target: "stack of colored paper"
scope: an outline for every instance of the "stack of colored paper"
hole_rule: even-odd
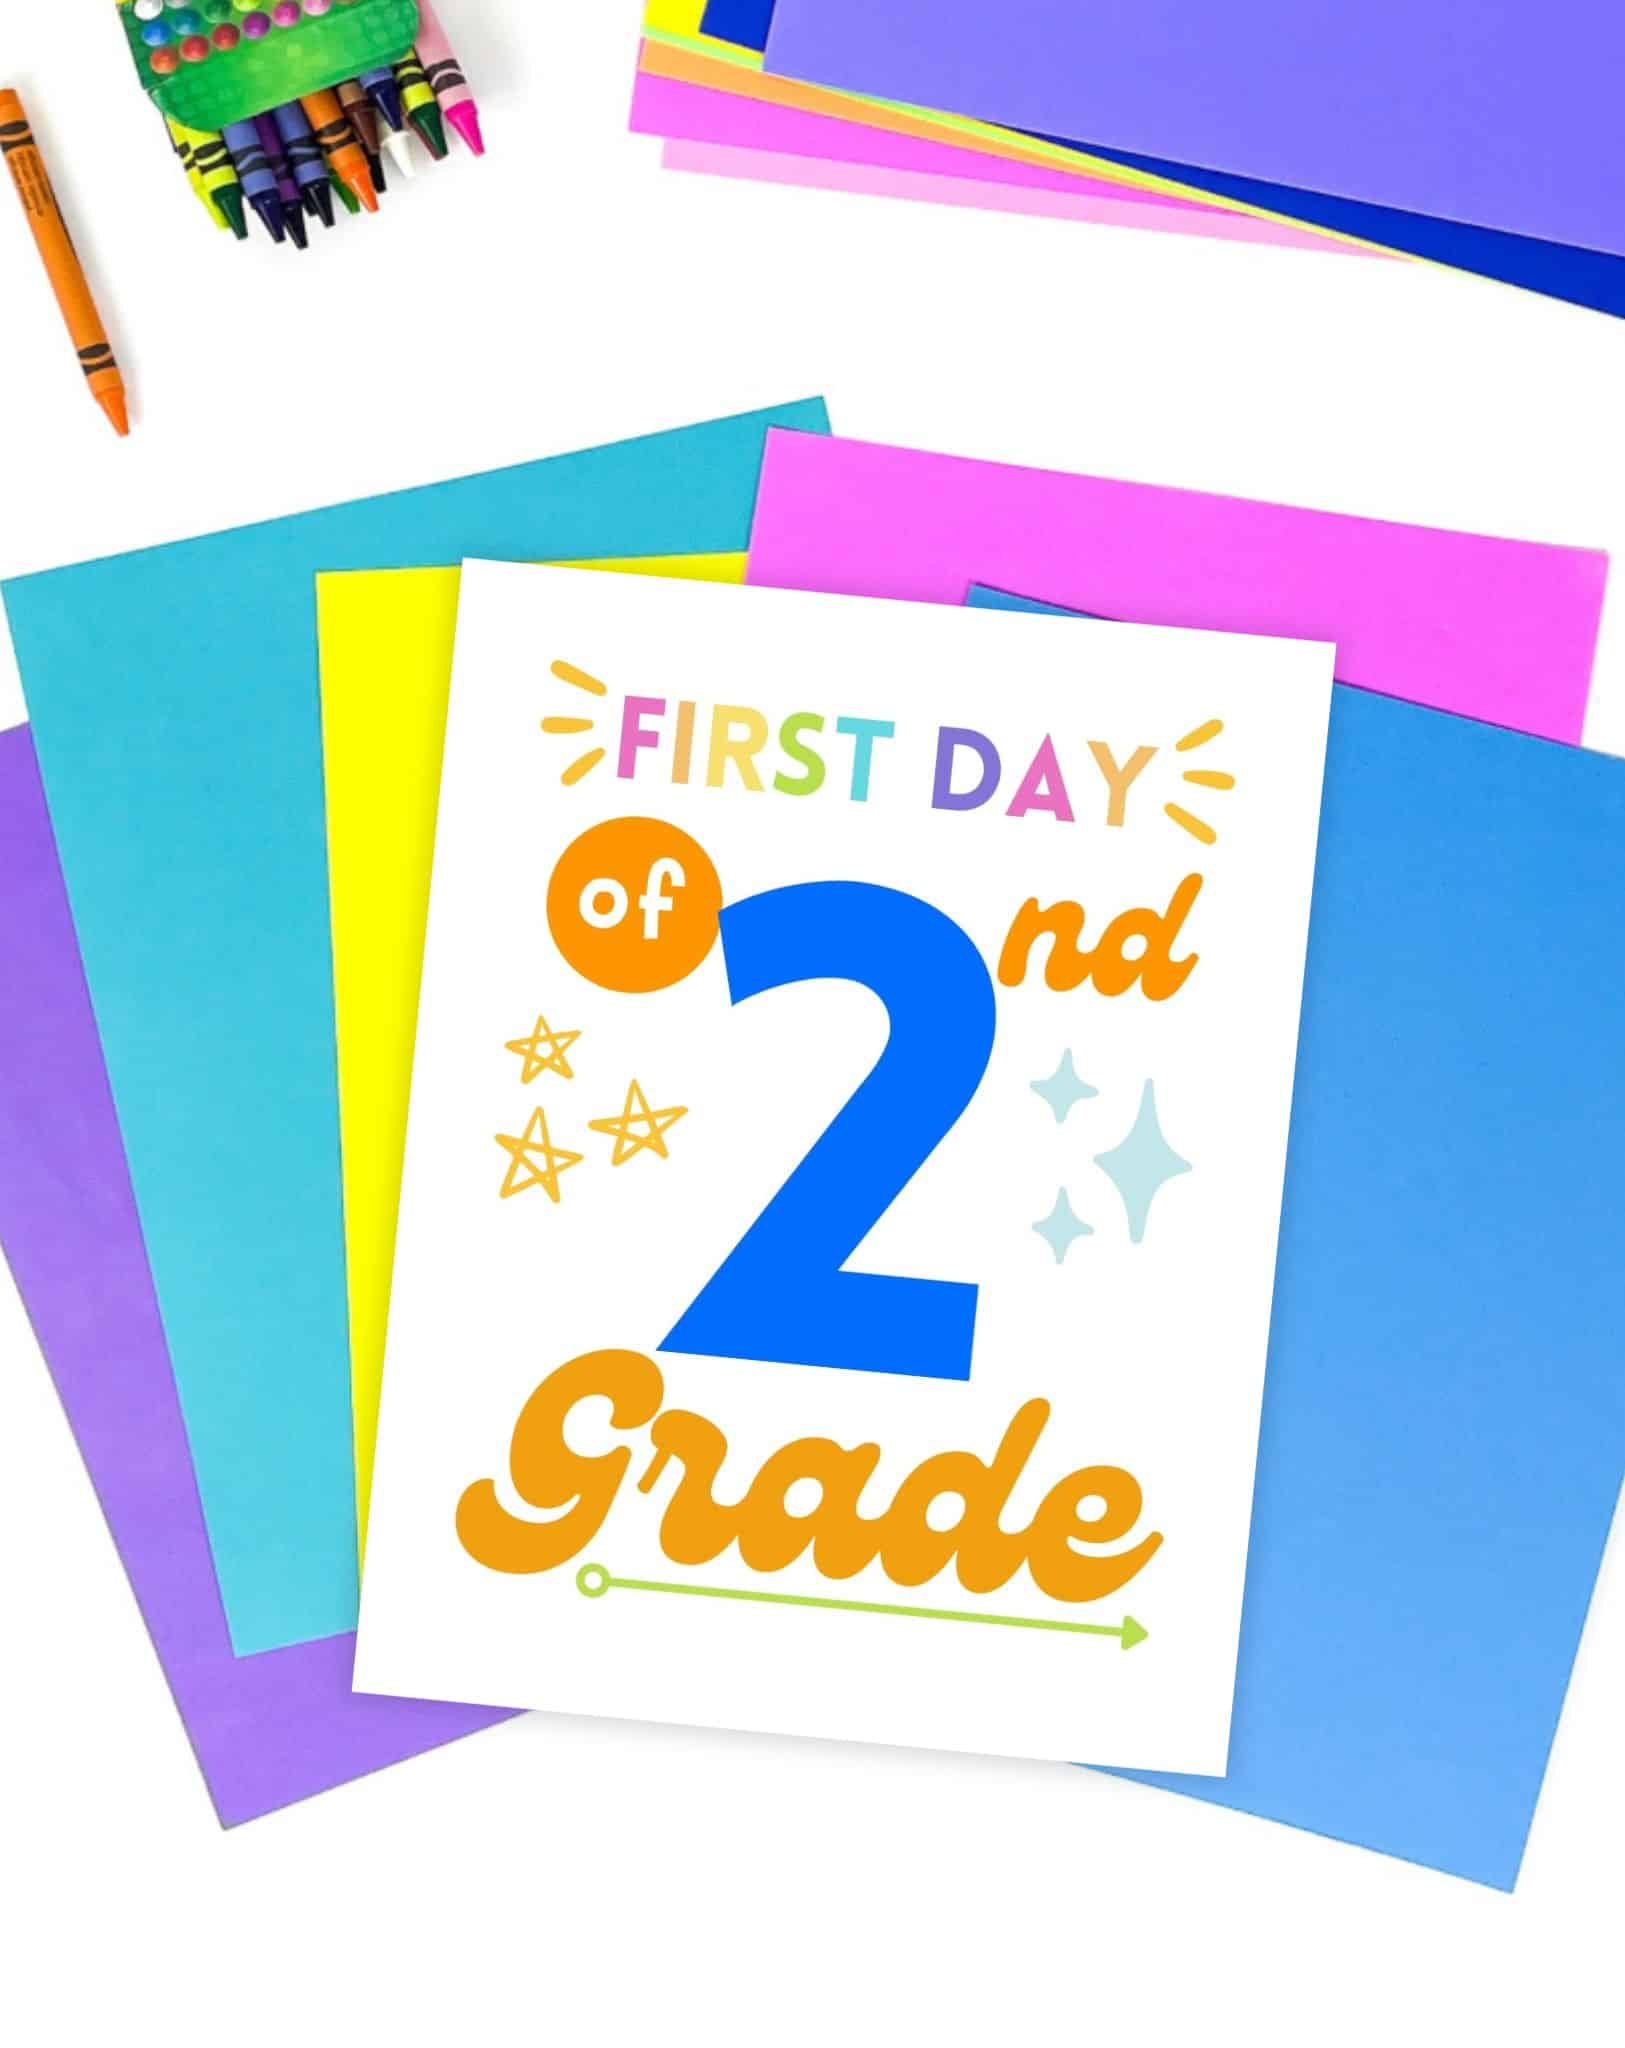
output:
[[[1611,80],[1625,60],[1625,18],[1601,0],[1572,0],[1534,20],[1511,0],[1447,0],[1420,25],[1408,0],[1305,16],[1290,0],[1157,0],[1157,5],[1075,7],[1070,0],[1036,0],[1015,18],[995,0],[648,0],[632,127],[666,137],[672,167],[1335,251],[1416,257],[1618,315],[1625,314],[1625,178],[1615,146]]]
[[[223,1822],[240,1822],[490,1723],[491,1712],[361,1697],[350,1692],[358,1597],[357,1426],[369,1450],[378,1363],[359,1350],[352,1384],[321,709],[314,649],[315,576],[323,569],[460,561],[465,552],[596,557],[743,549],[768,425],[823,426],[816,401],[23,579],[4,592],[32,724],[0,737],[0,1133],[0,1235]],[[442,713],[456,576],[431,572],[367,616],[365,705],[334,741],[358,773],[334,871],[342,1002],[358,1016],[349,1062],[363,1124],[381,1087],[402,1119],[416,970],[403,981],[397,954],[413,933],[411,897],[352,916],[343,854],[415,847],[433,814],[436,699],[392,653],[399,632],[416,659],[439,646]],[[184,662],[162,620],[203,586],[238,595],[190,618]],[[355,1260],[356,1313],[366,1319],[388,1241]],[[347,1147],[352,1206],[392,1168]]]
[[[1218,202],[1141,171],[1080,157],[1074,151],[974,120],[771,76],[762,68],[772,0],[647,0],[630,125],[635,131],[665,137],[664,163],[674,169],[1182,234],[1296,247],[1324,253],[1372,254],[1358,242]]]
[[[243,1821],[531,1706],[1071,1758],[1493,1885],[1514,1883],[1625,1464],[1611,1281],[1623,1228],[1625,961],[1598,920],[1625,843],[1625,766],[1580,750],[1607,565],[1599,554],[835,440],[816,400],[16,581],[4,594],[33,725],[0,736],[0,1236],[224,1822]]]

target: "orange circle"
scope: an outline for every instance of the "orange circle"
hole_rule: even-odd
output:
[[[671,987],[691,974],[709,954],[717,935],[723,890],[709,854],[689,834],[667,821],[639,816],[604,821],[577,837],[560,856],[549,879],[546,910],[550,932],[563,957],[584,978],[599,987],[625,993],[644,993]]]

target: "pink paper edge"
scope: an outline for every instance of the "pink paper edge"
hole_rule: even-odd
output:
[[[1082,194],[1075,198],[1052,192],[946,176],[794,156],[752,148],[668,138],[661,161],[666,169],[812,189],[821,189],[1228,240],[1336,254],[1381,255],[1249,216],[1219,213],[1199,208],[1171,208],[1132,200]]]
[[[1095,196],[1173,210],[1230,211],[1167,194],[1138,191],[1115,182],[1019,160],[1000,158],[972,149],[753,99],[749,96],[640,70],[636,76],[629,124],[633,132],[652,134],[670,140],[721,145],[807,159],[963,178],[972,182],[1050,191],[1068,197]]]
[[[640,68],[635,77],[629,124],[632,130],[672,141],[716,145],[863,168],[936,175],[1002,193],[1009,188],[1051,192],[1071,203],[1083,196],[1140,208],[1144,214],[1185,213],[1211,223],[1214,236],[1389,257],[1390,252],[1372,250],[1287,223],[1265,222],[1230,208],[1140,189],[1052,167],[991,156],[983,152],[803,110],[758,101],[745,94],[669,78]],[[941,196],[951,202],[974,204],[969,193]],[[1128,224],[1156,228],[1160,220],[1130,218]]]

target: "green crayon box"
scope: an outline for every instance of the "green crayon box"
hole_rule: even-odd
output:
[[[340,82],[398,62],[408,54],[420,30],[417,0],[119,0],[118,9],[141,83],[166,116],[189,127],[212,132]]]

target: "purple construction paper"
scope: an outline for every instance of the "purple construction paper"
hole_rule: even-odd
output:
[[[492,1710],[354,1695],[350,1690],[355,1637],[349,1633],[240,1659],[233,1656],[122,1145],[29,729],[0,732],[0,1240],[223,1825],[241,1823],[504,1719]]]
[[[862,0],[777,0],[765,55],[768,72],[1007,125],[1582,247],[1625,255],[1625,158],[1619,112],[1625,72],[1625,9],[1615,0],[1247,0]]]

